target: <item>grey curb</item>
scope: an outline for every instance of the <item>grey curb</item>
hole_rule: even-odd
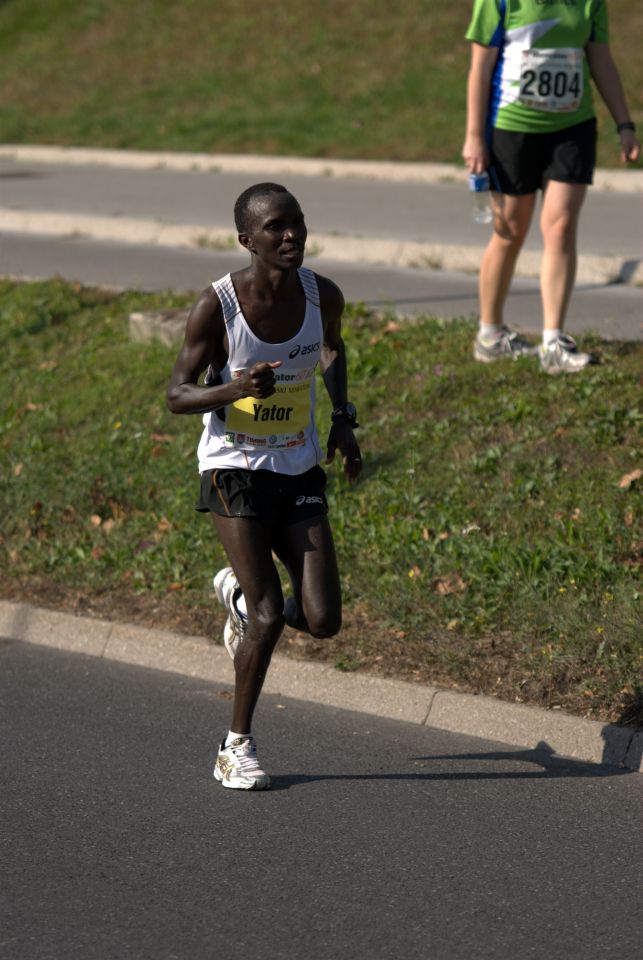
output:
[[[488,697],[458,693],[429,686],[359,674],[343,674],[326,665],[308,661],[298,661],[276,654],[264,687],[265,692],[441,729],[493,740],[523,748],[546,747],[560,756],[598,764],[623,767],[633,772],[643,772],[643,732],[520,704],[513,704]],[[136,626],[81,617],[9,601],[0,601],[0,635],[9,639],[232,685],[234,681],[232,662],[223,647],[215,646],[202,637],[183,635]]]
[[[463,182],[467,179],[467,173],[461,165],[439,163],[350,160],[243,154],[216,154],[158,151],[126,150],[45,145],[24,145],[0,144],[0,157],[26,162],[77,165],[97,165],[136,169],[169,169],[178,171],[258,174],[353,178],[401,182],[422,182],[426,183]],[[594,178],[594,187],[600,190],[630,193],[643,193],[643,169],[597,169]]]
[[[208,248],[229,251],[236,248],[236,237],[229,229],[196,224],[171,224],[155,220],[36,211],[23,211],[0,207],[0,229],[4,232],[28,233],[66,238],[81,236],[99,240],[146,244],[178,248]],[[481,245],[453,245],[336,235],[310,234],[306,253],[308,262],[336,261],[428,270],[438,269],[458,272],[477,273],[485,247]],[[643,261],[622,256],[579,254],[576,279],[578,283],[599,284],[643,284]],[[537,277],[540,271],[541,255],[538,251],[522,250],[515,269],[516,276]]]

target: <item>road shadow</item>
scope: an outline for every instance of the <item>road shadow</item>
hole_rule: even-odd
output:
[[[593,779],[629,775],[634,772],[630,769],[591,763],[557,756],[545,741],[541,741],[534,749],[503,750],[469,753],[427,755],[409,758],[410,763],[439,764],[441,769],[435,770],[381,773],[346,773],[291,774],[271,776],[271,790],[285,790],[304,784],[323,781],[380,781],[421,782],[444,781],[448,782],[467,781],[540,780],[578,778]],[[538,768],[530,770],[445,770],[443,765],[452,762],[461,765],[465,761],[531,764]]]
[[[51,175],[46,172],[27,170],[14,170],[10,171],[0,171],[0,179],[5,180],[29,180],[44,179]]]

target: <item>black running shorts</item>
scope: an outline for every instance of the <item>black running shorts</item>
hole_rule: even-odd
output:
[[[269,470],[225,469],[205,470],[201,476],[200,498],[195,508],[202,512],[212,512],[224,517],[254,518],[267,525],[289,525],[328,513],[328,507],[324,492],[326,484],[326,474],[319,465],[302,474],[293,476],[277,473]]]
[[[489,170],[492,190],[509,195],[524,195],[533,193],[542,188],[546,179],[568,183],[591,184],[596,160],[596,122],[595,117],[581,123],[552,133],[525,133],[493,129],[490,147],[491,161]]]

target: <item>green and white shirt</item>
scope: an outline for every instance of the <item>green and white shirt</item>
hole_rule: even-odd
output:
[[[499,47],[499,54],[493,74],[488,121],[493,128],[523,132],[551,132],[579,123],[594,116],[589,70],[584,49],[588,42],[608,43],[608,20],[605,0],[474,0],[472,19],[466,35],[467,39],[485,46]]]

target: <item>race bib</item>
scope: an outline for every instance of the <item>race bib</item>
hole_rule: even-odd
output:
[[[564,48],[562,49],[530,49],[522,52],[519,87],[519,101],[524,105],[533,109],[549,112],[572,112],[578,109],[583,93],[583,51],[577,48]]]
[[[225,440],[226,446],[250,449],[264,448],[275,449],[297,446],[305,442],[305,429],[309,425],[311,415],[310,388],[315,366],[298,369],[289,368],[286,372],[275,371],[275,393],[265,399],[245,397],[231,405],[227,410]],[[237,371],[236,376],[240,375],[241,371]]]

